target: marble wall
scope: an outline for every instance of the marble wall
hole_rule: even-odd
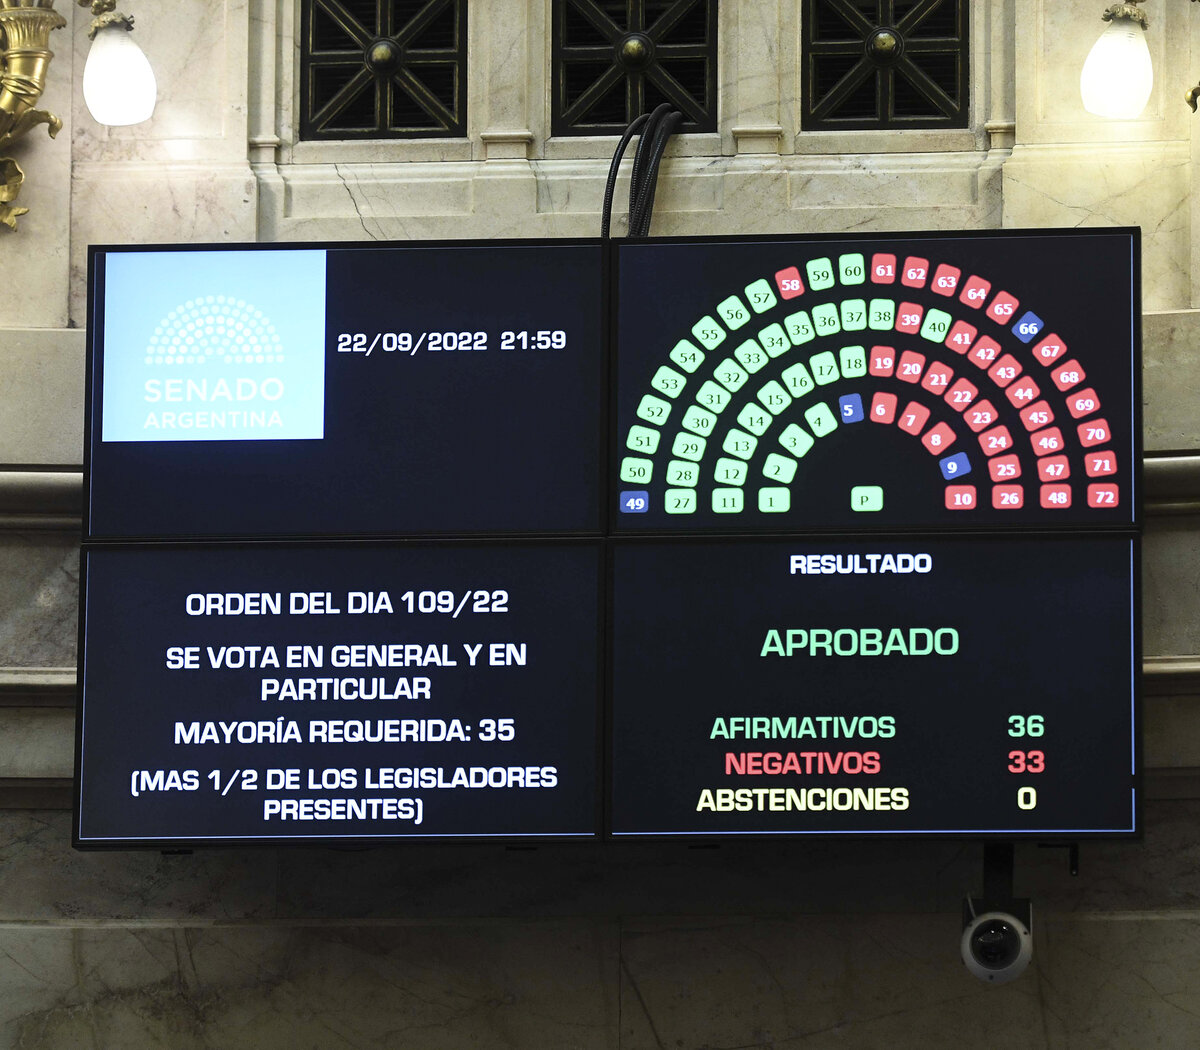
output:
[[[1082,112],[1075,83],[1085,53],[1100,30],[1100,0],[983,0],[971,4],[973,57],[971,127],[956,132],[804,133],[798,125],[800,0],[721,4],[719,130],[675,141],[662,168],[655,233],[808,232],[1138,224],[1145,234],[1146,447],[1174,479],[1147,528],[1144,609],[1147,674],[1145,841],[1134,844],[1083,843],[1080,876],[1069,875],[1064,851],[1018,847],[1016,891],[1035,900],[1035,960],[1025,979],[1001,988],[983,987],[962,968],[957,949],[961,897],[982,887],[979,845],[952,843],[780,843],[713,850],[619,844],[519,851],[470,846],[357,851],[72,852],[65,800],[73,755],[73,682],[88,243],[595,235],[611,138],[555,140],[549,133],[549,0],[471,0],[468,137],[456,140],[348,145],[297,141],[296,0],[180,0],[168,6],[126,2],[160,81],[155,118],[133,129],[98,129],[80,102],[86,14],[58,0],[66,17],[44,102],[66,122],[57,141],[32,136],[20,146],[28,214],[0,246],[16,280],[0,307],[0,1048],[255,1047],[538,1048],[1007,1047],[1177,1047],[1200,1043],[1200,847],[1200,486],[1191,465],[1200,448],[1194,393],[1200,386],[1200,225],[1192,192],[1200,130],[1178,97],[1200,70],[1200,19],[1185,3],[1149,5],[1157,88],[1142,119],[1107,125]]]
[[[209,851],[195,855],[75,854],[63,850],[66,814],[9,812],[0,821],[0,1041],[6,1047],[331,1048],[674,1048],[877,1047],[1086,1048],[1196,1045],[1200,1030],[1193,1006],[1200,989],[1195,801],[1160,801],[1148,806],[1146,842],[1136,845],[1083,845],[1080,876],[1071,878],[1062,850],[1018,849],[1018,889],[1035,899],[1035,961],[1021,981],[990,988],[969,977],[957,958],[958,904],[964,892],[979,889],[978,847],[949,844],[778,844],[700,851],[676,847],[591,847],[522,852],[473,847],[366,851]]]

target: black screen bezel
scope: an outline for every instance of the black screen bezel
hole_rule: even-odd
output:
[[[246,244],[89,246],[88,255],[88,310],[84,450],[84,555],[89,548],[240,543],[278,545],[338,543],[369,544],[386,540],[407,545],[477,543],[552,543],[596,539],[603,549],[599,694],[597,701],[597,811],[595,833],[572,841],[708,843],[715,840],[704,834],[612,836],[610,805],[612,759],[611,720],[611,553],[615,542],[689,542],[681,535],[618,533],[613,528],[612,460],[616,429],[617,274],[621,252],[640,243],[695,244],[767,242],[868,244],[885,236],[890,240],[965,238],[1128,235],[1131,243],[1133,317],[1131,430],[1137,451],[1132,522],[1125,527],[1070,527],[1053,535],[1121,535],[1133,539],[1135,575],[1131,605],[1134,631],[1133,746],[1135,751],[1134,830],[1127,832],[1065,832],[961,831],[899,832],[901,837],[921,839],[1073,841],[1083,839],[1141,839],[1143,798],[1141,659],[1140,529],[1143,518],[1141,370],[1142,366],[1140,250],[1140,232],[1137,228],[1099,229],[1041,230],[929,231],[923,233],[787,235],[748,237],[653,238],[645,242],[616,242],[603,248],[602,281],[604,367],[609,379],[605,415],[609,422],[608,440],[600,442],[599,475],[602,530],[598,533],[487,535],[416,535],[385,537],[304,536],[267,540],[250,537],[199,537],[92,539],[88,532],[90,469],[98,387],[94,366],[103,319],[102,286],[97,277],[105,253],[122,251],[279,250],[283,247],[362,250],[401,247],[406,243],[323,242]],[[79,757],[81,753],[84,668],[84,594],[86,573],[81,573],[73,843],[79,849],[188,849],[198,847],[304,847],[337,845],[324,836],[243,840],[234,843],[181,839],[95,843],[77,839],[80,802]],[[813,540],[934,536],[929,529],[912,528],[869,533],[808,531],[746,532],[733,529],[705,530],[696,542],[737,538],[752,541],[800,536]],[[593,239],[574,239],[418,242],[421,247],[534,246],[541,244],[603,244]],[[772,839],[890,839],[897,833],[820,832],[773,833]],[[358,840],[363,846],[459,842],[478,845],[482,839],[374,837]],[[975,536],[980,540],[1031,531],[1018,525],[1007,529],[985,526],[947,531]],[[764,837],[759,833],[720,836],[723,845]],[[546,844],[547,839],[489,839],[514,845]]]

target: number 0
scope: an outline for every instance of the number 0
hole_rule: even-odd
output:
[[[1032,787],[1020,787],[1017,793],[1017,801],[1018,807],[1022,810],[1032,810],[1036,807],[1037,801],[1037,796],[1036,789]]]

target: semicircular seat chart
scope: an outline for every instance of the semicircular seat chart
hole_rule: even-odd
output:
[[[658,284],[624,274],[641,245],[622,246],[618,335],[617,520],[619,528],[807,529],[824,527],[1127,526],[1136,518],[1135,456],[1136,279],[1125,230],[1114,242],[1065,234],[1012,237],[980,235],[947,239],[771,244],[769,271],[726,274],[721,289],[693,306],[693,315],[652,347],[639,332],[648,309],[629,290],[642,284],[655,302],[699,291],[691,280],[678,290],[664,273]],[[1077,271],[1040,276],[1021,265],[990,271],[979,248],[1002,242],[1005,258],[1038,251],[1047,239],[1076,246]],[[1107,291],[1089,272],[1098,257],[1116,276]],[[716,256],[719,241],[668,246]],[[625,357],[632,346],[646,364],[628,365]]]

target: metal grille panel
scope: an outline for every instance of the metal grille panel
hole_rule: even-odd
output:
[[[620,133],[631,120],[665,101],[684,113],[683,132],[712,132],[717,127],[717,0],[553,0],[553,70],[552,134],[559,136]]]
[[[969,108],[969,0],[803,0],[801,124],[804,130],[878,130],[912,128],[966,128]]]
[[[466,95],[466,57],[467,0],[302,0],[301,73],[301,138],[307,140],[344,139],[389,139],[465,136],[467,118]]]

